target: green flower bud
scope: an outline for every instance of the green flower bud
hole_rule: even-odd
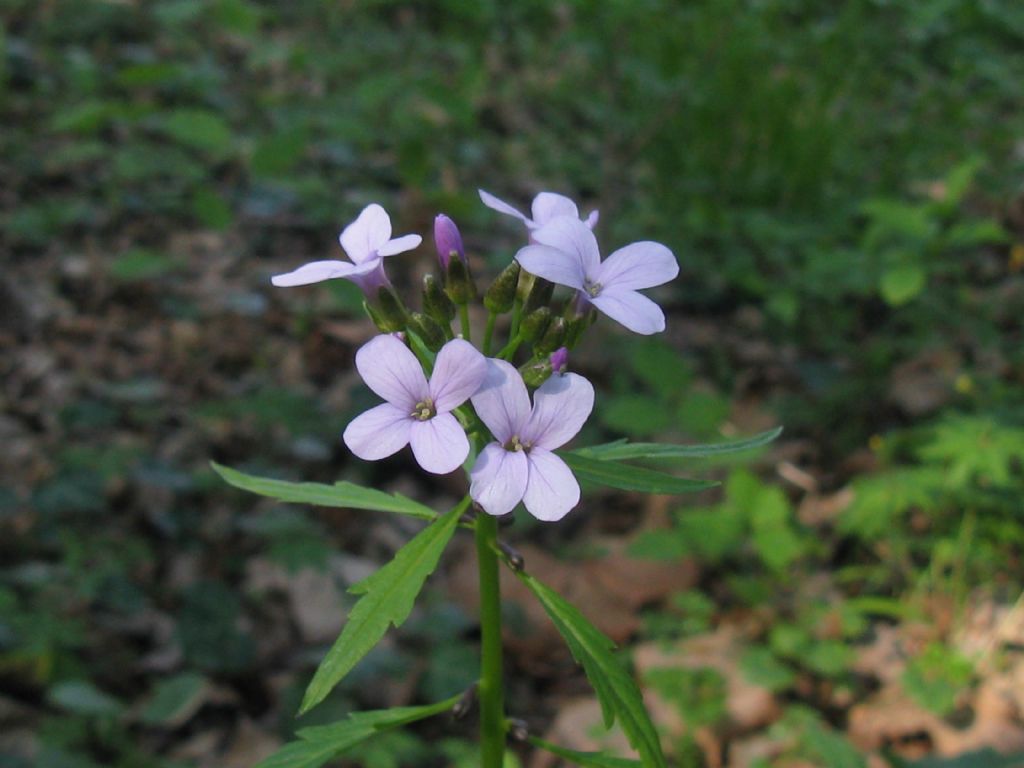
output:
[[[397,294],[389,287],[381,287],[378,291],[378,300],[377,313],[384,325],[377,323],[379,328],[387,332],[396,332],[404,330],[408,321],[408,313]]]
[[[529,387],[534,388],[538,387],[546,381],[552,375],[553,371],[551,364],[548,358],[545,357],[540,359],[534,358],[519,368],[519,372],[521,375],[525,384]]]
[[[521,269],[517,287],[517,298],[524,303],[536,280],[534,275]]]
[[[529,314],[541,307],[545,307],[549,305],[553,296],[554,284],[541,278],[537,278],[526,300],[524,307],[524,313]]]
[[[551,321],[541,339],[537,341],[534,348],[536,354],[547,356],[563,345],[566,337],[567,329],[567,325],[565,321],[562,317],[558,317]]]
[[[388,324],[379,312],[374,307],[364,300],[363,305],[364,310],[378,329],[386,333],[390,333],[391,331]]]
[[[486,292],[484,298],[484,306],[491,314],[499,314],[507,312],[512,308],[516,293],[516,287],[520,272],[519,263],[513,260],[499,275]]]
[[[473,300],[476,296],[476,289],[469,272],[467,265],[462,259],[449,259],[445,283],[445,291],[451,300],[457,305],[462,306]]]
[[[450,325],[456,315],[456,307],[433,275],[429,274],[424,277],[423,284],[423,303],[424,311],[441,326]]]
[[[418,335],[432,352],[438,352],[445,343],[446,339],[443,329],[434,319],[422,313],[415,312],[410,315],[408,329]]]
[[[523,318],[519,332],[521,337],[528,342],[534,342],[542,337],[547,329],[551,321],[551,310],[547,307],[541,307]]]

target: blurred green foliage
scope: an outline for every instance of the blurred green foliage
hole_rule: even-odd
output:
[[[249,287],[263,284],[267,254],[321,252],[355,209],[373,199],[396,201],[406,222],[423,226],[441,208],[460,221],[471,251],[505,262],[521,236],[475,201],[478,185],[524,204],[542,186],[600,205],[603,251],[643,237],[668,243],[684,271],[660,297],[674,319],[696,315],[737,331],[678,353],[692,338],[635,341],[607,377],[591,435],[682,440],[714,437],[733,412],[732,394],[748,363],[736,349],[753,330],[786,365],[765,398],[790,433],[818,441],[828,462],[873,442],[877,470],[853,479],[854,496],[825,540],[809,530],[782,489],[736,470],[720,503],[674,511],[671,532],[640,539],[635,552],[658,558],[695,557],[716,579],[679,595],[644,624],[650,637],[676,639],[712,630],[721,609],[768,607],[766,629],[739,660],[744,676],[793,700],[816,703],[801,686],[808,679],[851,686],[850,649],[874,620],[919,616],[927,594],[949,594],[962,603],[971,588],[1013,572],[1024,544],[1019,518],[1024,417],[1018,302],[1006,287],[1019,271],[1020,225],[1001,215],[1022,177],[1024,7],[1014,0],[819,3],[808,0],[634,0],[539,2],[338,3],[331,0],[168,0],[141,2],[3,0],[0,4],[0,248],[18,266],[98,253],[115,295],[152,303],[162,323],[203,317],[204,308],[170,290],[198,256],[171,242],[179,232],[219,232],[245,259]],[[0,544],[0,676],[47,706],[39,766],[174,766],[146,753],[139,730],[173,731],[209,680],[237,681],[255,660],[249,617],[269,608],[240,593],[244,559],[260,552],[289,572],[327,566],[331,543],[323,525],[284,509],[253,517],[226,503],[204,468],[150,455],[143,435],[180,419],[214,445],[224,424],[237,425],[259,462],[326,461],[346,416],[274,380],[248,380],[177,412],[163,380],[144,370],[115,382],[99,382],[57,415],[62,440],[28,498],[0,486],[0,524],[27,506],[34,521]],[[435,606],[382,665],[400,677],[418,655],[430,659],[417,693],[430,700],[461,689],[473,650],[466,618]],[[900,683],[921,703],[947,715],[973,677],[971,663],[939,642],[915,656]],[[923,415],[898,410],[887,397],[896,366],[939,347],[957,358],[953,391]],[[118,623],[152,612],[170,616],[182,659],[166,681],[122,678],[139,649],[113,639]],[[774,728],[795,757],[841,767],[864,761],[823,717],[799,703]],[[359,755],[366,766],[473,760],[454,742],[426,744],[396,732]],[[651,678],[699,722],[717,723],[722,703],[712,674],[671,674]],[[323,289],[329,303],[302,308],[294,329],[305,338],[319,312],[358,313],[359,297],[344,285]],[[832,567],[844,593],[802,603],[795,593],[808,574]],[[169,580],[163,547],[198,561],[191,583]],[[255,354],[215,358],[221,374],[275,367]],[[224,299],[247,322],[267,310],[256,292]],[[741,309],[754,310],[753,325],[736,322]],[[111,439],[125,425],[135,436]]]

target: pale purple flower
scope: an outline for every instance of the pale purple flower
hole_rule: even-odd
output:
[[[447,270],[450,259],[453,254],[462,261],[466,261],[463,243],[459,229],[451,218],[443,214],[439,214],[435,217],[434,226],[434,238],[439,260],[443,269]]]
[[[272,282],[275,286],[284,287],[304,285],[335,278],[344,278],[356,283],[368,297],[374,297],[380,287],[390,285],[383,269],[383,258],[411,250],[419,245],[423,239],[418,235],[412,234],[392,239],[391,221],[385,210],[379,204],[369,204],[360,214],[355,221],[348,225],[339,236],[340,245],[352,261],[326,260],[308,263],[291,272],[273,277]]]
[[[637,291],[660,285],[675,278],[680,270],[672,252],[664,245],[649,241],[637,242],[618,249],[602,262],[596,238],[587,226],[570,217],[559,217],[533,233],[534,244],[520,249],[515,258],[526,271],[555,283],[577,289],[582,301],[591,303],[602,312],[634,332],[647,335],[665,330],[665,317],[659,306]]]
[[[500,515],[510,512],[521,499],[530,513],[542,521],[557,521],[566,515],[580,500],[580,488],[568,466],[552,452],[576,435],[592,411],[594,400],[594,388],[584,377],[572,373],[555,374],[535,391],[532,408],[525,384],[516,368],[505,361],[488,358],[486,379],[471,399],[477,413],[496,439],[481,451],[471,472],[470,496],[490,515]]]
[[[386,402],[356,417],[345,430],[343,440],[353,453],[365,460],[377,460],[392,455],[410,443],[416,461],[424,470],[437,474],[447,474],[460,466],[469,454],[469,442],[463,429],[451,411],[466,401],[480,386],[487,372],[486,359],[468,342],[458,339],[447,342],[438,353],[429,383],[415,355],[398,339],[388,334],[373,339],[357,351],[356,367],[366,384]]]
[[[528,217],[514,207],[483,190],[477,190],[481,200],[487,207],[499,212],[519,219],[524,222],[530,232],[537,230],[556,218],[566,216],[576,220],[580,220],[580,214],[577,205],[569,198],[552,192],[542,192],[537,195],[532,202],[531,211],[532,218]],[[592,210],[583,222],[591,229],[597,224],[600,213],[596,210]]]

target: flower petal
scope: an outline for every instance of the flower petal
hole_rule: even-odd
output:
[[[521,249],[516,253],[515,258],[523,269],[528,272],[558,284],[582,290],[585,278],[583,268],[577,256],[566,251],[542,245],[530,245]]]
[[[483,190],[477,190],[480,198],[484,205],[503,214],[512,216],[519,219],[529,225],[534,223],[521,212],[510,205]]]
[[[600,294],[589,299],[598,309],[630,330],[643,335],[649,335],[665,330],[665,317],[660,307],[647,297],[634,290],[602,290]]]
[[[377,250],[378,255],[383,257],[390,256],[405,252],[413,249],[419,246],[422,241],[422,237],[415,234],[410,234],[389,240],[379,247]]]
[[[541,192],[533,199],[531,211],[535,227],[541,227],[558,216],[567,216],[579,220],[579,213],[577,205],[569,198],[555,193],[547,192]]]
[[[593,409],[595,395],[593,385],[582,376],[573,373],[559,374],[555,373],[534,392],[534,403],[531,418],[520,434],[523,441],[547,450],[552,450],[563,445],[578,433]]]
[[[551,522],[559,520],[563,517],[580,501],[580,487],[568,466],[556,455],[543,449],[534,448],[528,453],[529,475],[523,501],[528,511],[539,520]]]
[[[461,339],[455,339],[446,343],[437,355],[429,385],[431,396],[438,413],[446,413],[457,407],[470,398],[480,387],[487,373],[488,368],[486,358],[469,343]]]
[[[643,241],[628,245],[612,253],[601,265],[597,273],[597,282],[606,288],[636,290],[654,287],[674,279],[679,274],[679,265],[673,253],[665,246],[659,243],[648,241]]]
[[[595,278],[600,267],[600,252],[596,238],[590,228],[577,218],[561,216],[554,219],[542,227],[532,232],[532,238],[535,243],[548,246],[575,255],[580,264],[584,275],[589,278]]]
[[[385,400],[403,410],[407,415],[411,413],[417,403],[429,396],[429,388],[420,364],[414,355],[403,343],[393,336],[383,335],[374,338],[357,351],[355,360],[358,371],[369,388]]]
[[[385,403],[368,410],[357,417],[347,426],[343,434],[343,441],[355,455],[365,460],[378,460],[394,454],[406,445],[410,439],[410,430],[413,420],[408,413],[389,403]]]
[[[381,206],[375,203],[367,206],[352,223],[347,226],[338,237],[342,247],[355,264],[359,264],[375,256],[377,251],[390,239],[392,230],[389,216]]]
[[[272,285],[279,287],[290,287],[311,284],[334,278],[346,278],[359,268],[349,262],[337,260],[325,260],[308,263],[291,272],[271,277]]]
[[[526,490],[529,473],[527,455],[520,451],[514,452],[506,451],[498,443],[492,442],[481,451],[470,474],[471,479],[470,494],[471,498],[482,506],[486,513],[497,516],[510,512],[523,497]]]
[[[417,462],[424,470],[436,474],[448,474],[461,466],[469,454],[469,441],[463,429],[454,416],[448,413],[443,413],[425,421],[412,421],[410,436],[410,443]]]
[[[528,393],[521,376],[514,366],[504,361],[493,359],[487,359],[487,373],[479,389],[470,399],[478,415],[500,444],[504,444],[526,424],[530,416],[531,408]]]
[[[595,209],[589,213],[585,220],[585,224],[592,230],[595,228],[599,220],[599,211]]]

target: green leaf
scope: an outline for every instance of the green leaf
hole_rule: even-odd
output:
[[[700,491],[719,485],[712,481],[701,481],[677,477],[645,468],[622,464],[612,461],[592,459],[572,452],[558,454],[579,479],[584,481],[620,489],[662,494],[674,494]]]
[[[574,658],[581,664],[597,695],[601,705],[605,726],[610,728],[617,718],[630,743],[639,752],[644,768],[666,768],[666,763],[656,731],[644,707],[640,691],[635,681],[613,652],[614,643],[589,622],[580,611],[552,590],[528,574],[521,572],[517,575],[538,599],[567,643]]]
[[[297,483],[254,476],[211,462],[212,468],[229,484],[240,489],[286,502],[305,503],[322,506],[393,512],[431,521],[438,516],[435,511],[400,494],[390,494],[373,489],[366,488],[344,481],[331,485],[312,483]]]
[[[600,445],[578,449],[572,452],[583,457],[604,460],[651,459],[707,458],[732,454],[763,447],[777,438],[782,432],[781,426],[746,439],[715,444],[699,445],[681,445],[650,443],[632,443],[622,440]]]
[[[227,150],[231,145],[232,137],[230,128],[226,121],[217,113],[204,110],[188,109],[178,109],[164,115],[158,126],[160,131],[179,143],[198,150],[219,154]]]
[[[157,684],[152,698],[143,710],[140,718],[142,722],[151,725],[165,725],[176,727],[187,722],[203,703],[208,687],[208,680],[198,673],[182,673]]]
[[[581,752],[560,747],[537,737],[529,736],[528,740],[530,744],[565,759],[582,768],[641,768],[642,763],[635,760],[612,756],[599,752]]]
[[[922,267],[914,265],[891,268],[882,274],[879,287],[882,295],[886,302],[892,306],[899,306],[909,301],[918,295],[925,287],[927,276],[925,271]]]
[[[436,520],[399,550],[391,562],[363,581],[350,588],[350,593],[363,595],[353,608],[339,637],[320,665],[305,693],[300,712],[305,713],[325,698],[331,690],[377,643],[391,625],[398,627],[407,619],[426,579],[435,569],[441,554],[453,534],[461,516],[470,503],[468,498]]]
[[[88,716],[115,716],[121,713],[123,706],[119,700],[101,690],[87,680],[75,680],[59,683],[50,690],[48,697],[51,702],[71,713]]]
[[[260,762],[255,768],[317,768],[339,754],[384,731],[438,714],[451,709],[461,695],[430,705],[364,712],[351,714],[347,720],[334,724],[301,729],[298,733],[299,740],[286,745],[273,755]]]

